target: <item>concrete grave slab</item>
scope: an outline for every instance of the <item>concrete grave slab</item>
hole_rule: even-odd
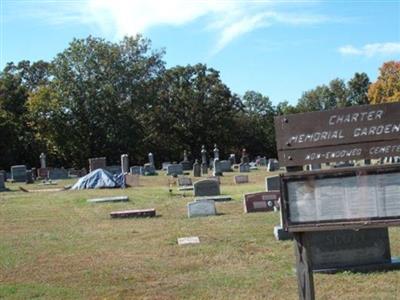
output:
[[[248,175],[238,175],[234,176],[234,182],[235,184],[239,184],[248,183],[249,181]]]
[[[200,243],[199,237],[195,236],[191,237],[186,237],[178,238],[177,243],[178,241],[178,245],[196,244],[198,244]]]
[[[96,198],[87,200],[87,202],[92,203],[98,203],[115,202],[124,202],[129,201],[129,197],[127,196],[114,196],[116,197],[112,197]]]

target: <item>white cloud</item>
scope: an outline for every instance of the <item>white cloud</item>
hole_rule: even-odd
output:
[[[400,54],[400,43],[396,42],[389,42],[385,43],[377,43],[367,44],[361,47],[357,47],[350,45],[346,45],[339,48],[338,51],[343,55],[354,55],[365,56],[370,57],[380,55],[391,55]]]
[[[138,33],[144,33],[151,28],[164,25],[175,26],[181,26],[198,19],[203,18],[205,29],[215,34],[216,40],[212,53],[214,54],[220,51],[235,39],[257,29],[277,24],[300,25],[311,25],[333,20],[325,16],[311,14],[293,13],[292,3],[286,2],[275,2],[271,0],[237,1],[239,0],[73,0],[63,1],[45,0],[39,1],[31,0],[29,7],[26,12],[30,17],[34,17],[53,25],[72,24],[83,24],[99,28],[108,38],[119,39],[126,35],[134,35]],[[283,8],[292,9],[292,13],[282,13]]]

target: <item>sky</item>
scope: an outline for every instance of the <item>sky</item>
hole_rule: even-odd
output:
[[[151,40],[153,49],[165,48],[166,53],[164,59],[168,67],[191,64],[202,63],[219,71],[222,81],[235,93],[242,95],[248,90],[254,90],[268,96],[274,105],[286,100],[294,105],[304,92],[336,78],[351,79],[355,72],[366,72],[372,81],[376,80],[380,67],[385,61],[400,60],[400,0],[372,0],[356,1],[334,0],[328,1],[198,0],[7,0],[0,0],[0,66],[2,70],[7,62],[26,60],[35,61],[41,59],[50,61],[59,53],[66,49],[73,38],[84,38],[90,35],[117,42],[124,36],[140,33]]]

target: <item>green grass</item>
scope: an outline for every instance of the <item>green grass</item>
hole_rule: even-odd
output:
[[[11,191],[0,193],[0,299],[297,299],[297,282],[294,270],[294,252],[292,242],[276,242],[273,236],[273,226],[279,222],[278,213],[265,213],[243,214],[242,193],[264,190],[265,170],[249,173],[250,184],[233,185],[233,174],[227,174],[222,180],[221,193],[232,195],[234,201],[216,204],[219,216],[191,219],[187,218],[186,204],[193,199],[190,192],[178,193],[175,187],[172,196],[168,190],[168,176],[141,177],[141,187],[127,189],[26,193],[19,191],[18,184],[7,184]],[[360,274],[344,273],[333,275],[314,275],[317,299],[400,299],[400,271],[383,273]],[[116,210],[134,208],[156,208],[158,217],[145,219],[110,219],[109,212]],[[94,204],[85,203],[87,198],[128,195],[131,201],[126,203]],[[392,254],[400,257],[400,229],[390,228]],[[197,245],[177,246],[177,237],[199,236],[201,243]],[[22,185],[28,189],[45,187],[37,185]],[[60,182],[60,186],[74,182],[70,180]]]

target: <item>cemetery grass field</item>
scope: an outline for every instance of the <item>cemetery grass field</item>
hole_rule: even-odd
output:
[[[38,185],[6,184],[11,191],[0,193],[0,299],[297,299],[297,281],[294,270],[293,241],[277,242],[273,235],[273,226],[279,223],[279,213],[261,213],[243,214],[242,193],[265,190],[264,178],[267,174],[265,170],[249,172],[250,184],[233,185],[233,176],[238,173],[225,173],[222,179],[221,192],[232,196],[234,201],[217,203],[218,216],[188,219],[186,204],[192,200],[191,192],[178,192],[175,185],[169,194],[168,177],[163,174],[157,176],[140,178],[141,187],[122,189],[26,193],[19,190],[19,186],[29,189],[50,188]],[[363,274],[344,273],[333,275],[314,275],[316,299],[400,299],[400,271]],[[143,219],[111,219],[109,213],[114,210],[156,208],[158,217]],[[131,202],[103,204],[90,204],[85,201],[89,198],[128,195]],[[400,256],[400,228],[390,228],[392,256]],[[201,244],[177,246],[177,237],[199,236]],[[73,183],[75,180],[60,181],[59,186]]]

